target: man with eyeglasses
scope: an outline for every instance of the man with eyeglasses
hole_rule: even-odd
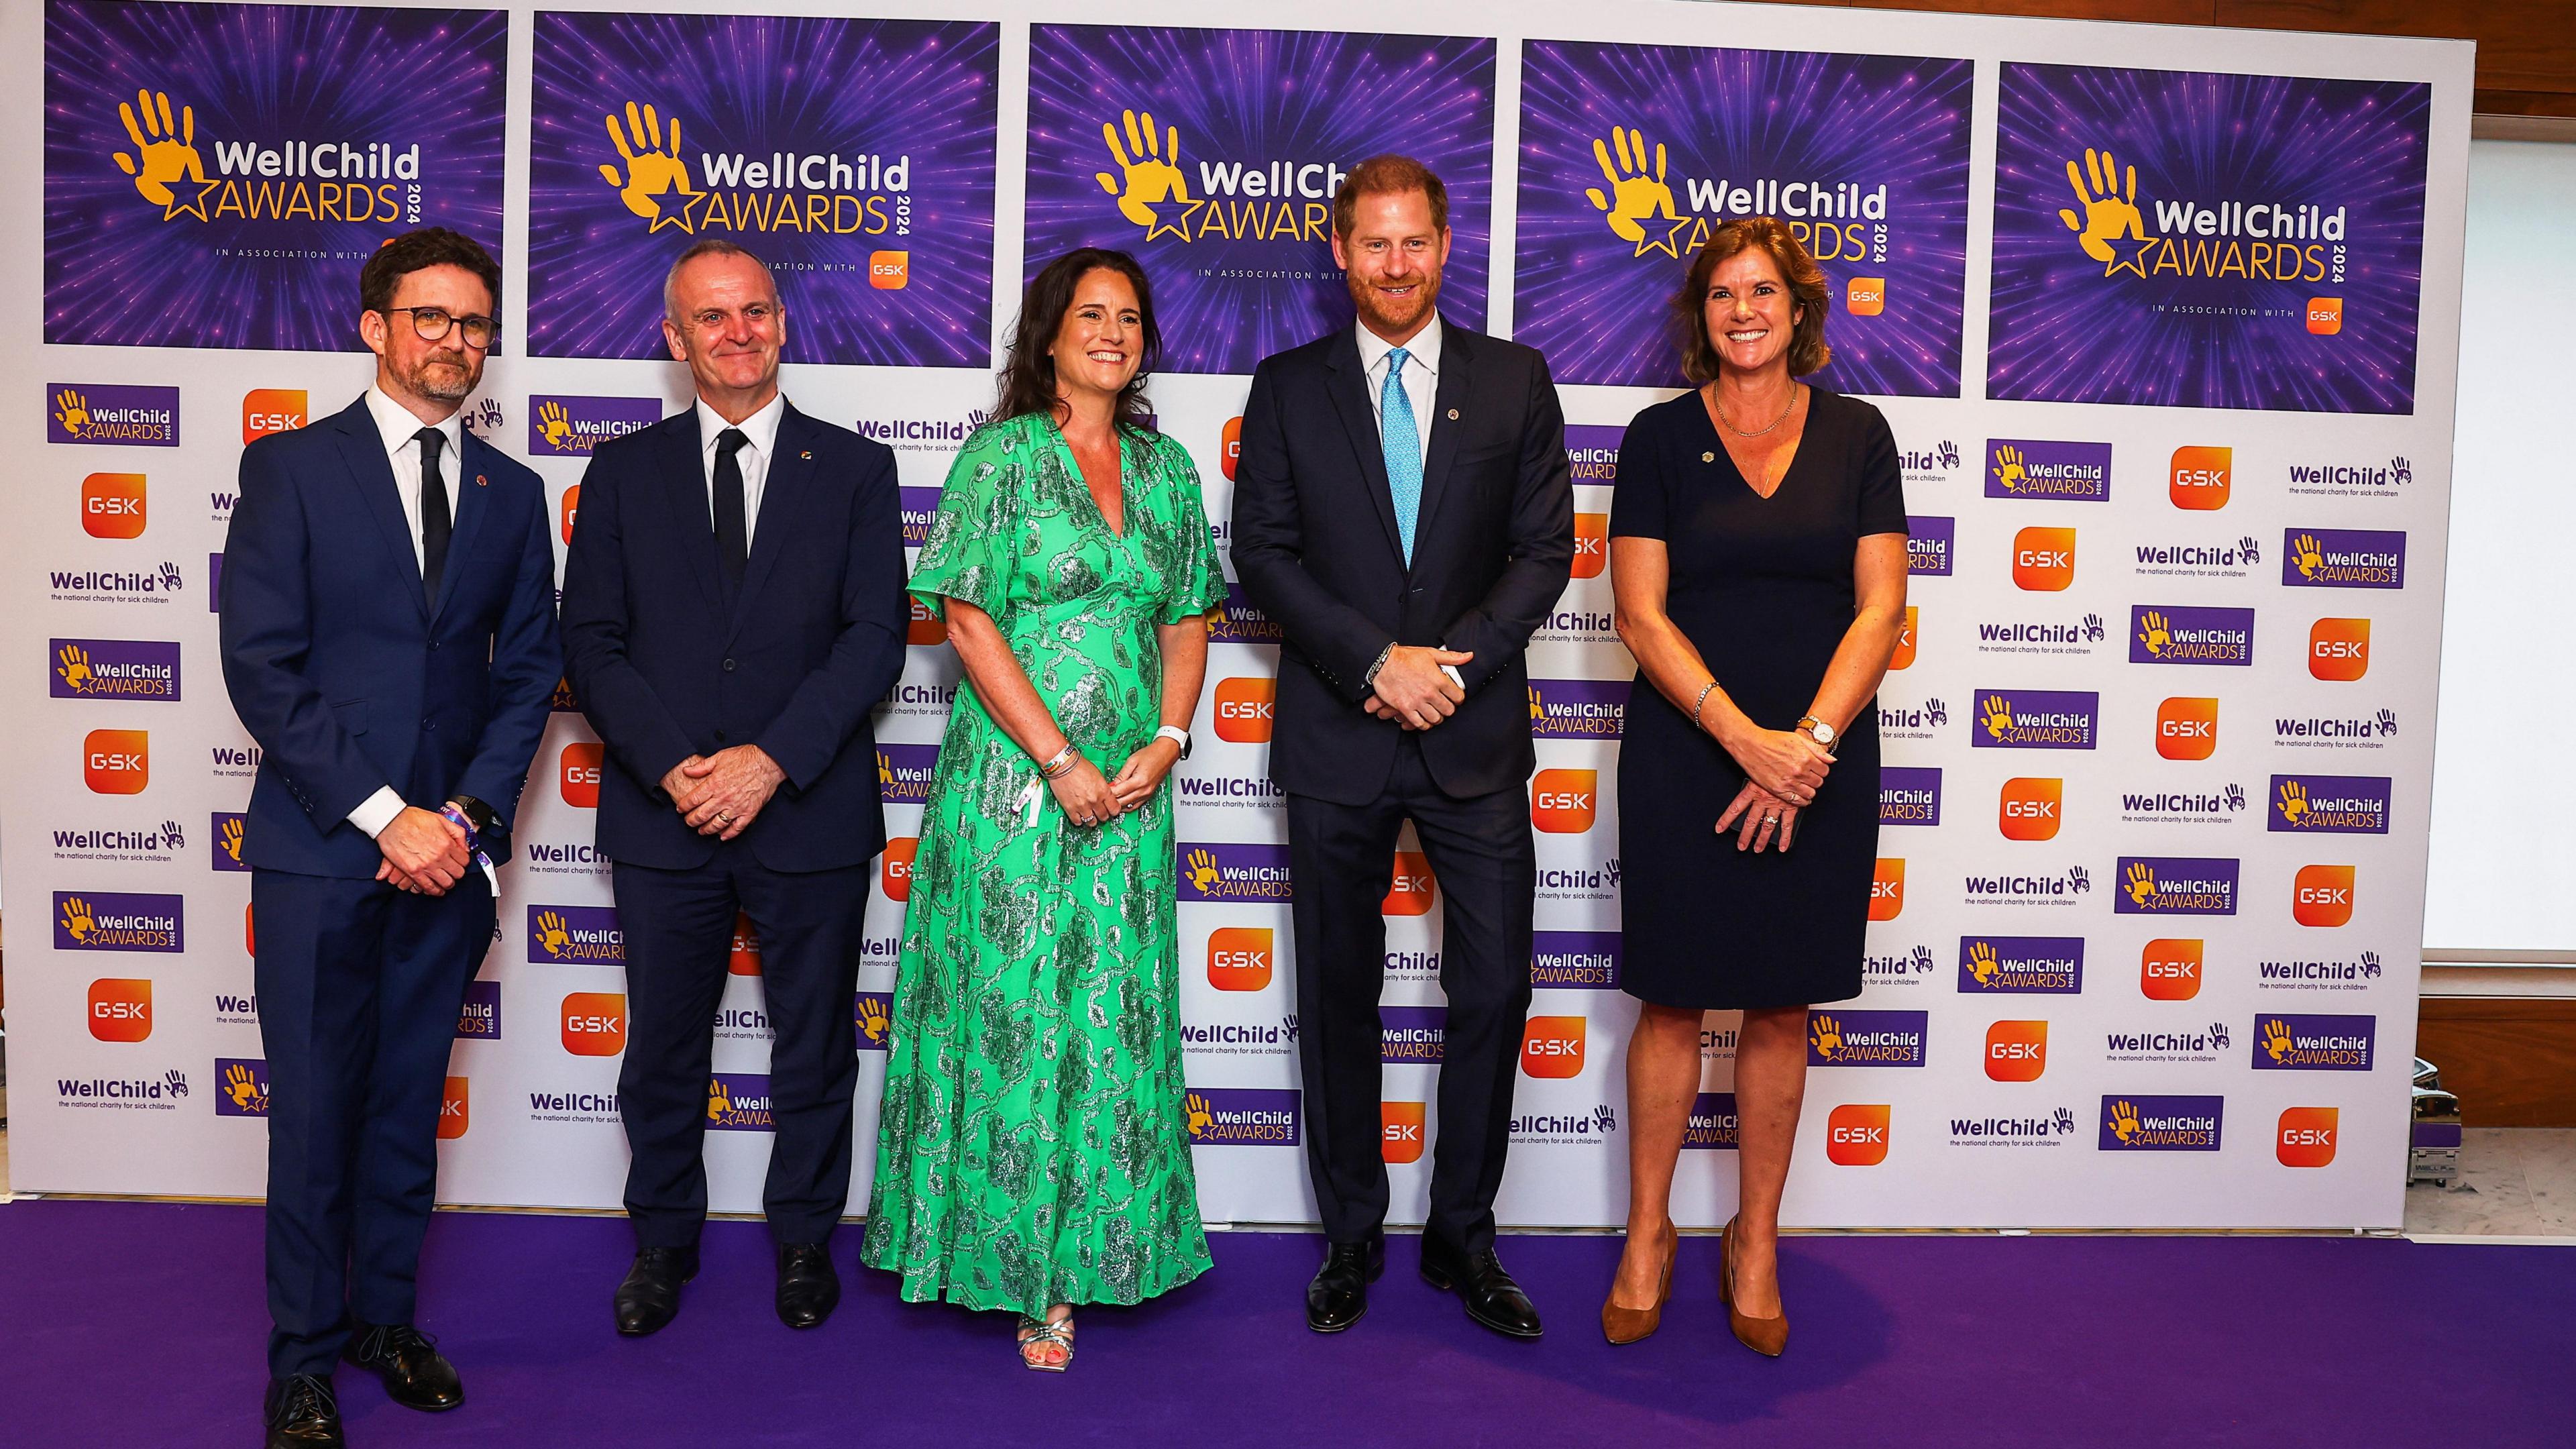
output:
[[[778,389],[789,318],[769,269],[737,244],[710,238],[683,251],[665,278],[664,344],[695,382],[694,405],[652,427],[599,445],[587,470],[564,582],[563,616],[571,686],[608,750],[599,789],[595,843],[609,857],[626,956],[628,1030],[618,1094],[632,1157],[624,1194],[639,1249],[611,1304],[620,1334],[651,1335],[676,1315],[682,1285],[695,1275],[708,1198],[702,1150],[709,1125],[736,1126],[761,1105],[741,1103],[711,1077],[712,1036],[739,912],[759,937],[762,999],[772,1026],[767,1119],[775,1127],[762,1200],[776,1249],[776,1313],[792,1329],[821,1325],[841,1295],[826,1244],[849,1200],[857,1061],[853,1008],[872,858],[885,847],[871,710],[901,674],[909,618],[893,453],[885,446],[797,411]]]
[[[263,1412],[271,1448],[343,1443],[331,1372],[341,1357],[377,1373],[397,1404],[436,1412],[463,1402],[459,1374],[415,1323],[417,1261],[433,1203],[449,1054],[465,993],[495,934],[495,868],[508,858],[510,827],[561,673],[544,491],[537,475],[459,425],[495,341],[500,270],[481,245],[454,230],[428,227],[393,238],[361,267],[358,331],[377,359],[374,382],[356,403],[301,430],[268,435],[244,449],[218,596],[223,674],[236,714],[262,750],[240,857],[253,869],[254,968],[268,1078],[269,1167],[266,1243],[271,1378]]]

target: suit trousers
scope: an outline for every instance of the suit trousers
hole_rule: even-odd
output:
[[[476,869],[444,897],[414,896],[377,881],[299,875],[265,869],[253,871],[254,972],[269,1086],[269,1177],[265,1233],[272,1375],[329,1374],[357,1322],[407,1325],[415,1320],[417,1260],[435,1199],[438,1131],[449,1059],[466,991],[492,941],[496,910],[486,878]]]
[[[854,1004],[871,867],[790,873],[765,868],[737,836],[700,867],[676,870],[615,863],[612,883],[627,955],[628,1041],[618,1081],[622,1116],[632,1156],[623,1199],[643,1247],[695,1246],[708,1208],[703,1148],[707,1128],[714,1024],[724,990],[736,913],[748,914],[760,938],[763,1002],[774,1036],[769,1074],[775,1129],[762,1202],[778,1243],[824,1243],[844,1212],[850,1190],[854,1096],[858,1073]]]
[[[1425,765],[1417,736],[1401,740],[1387,786],[1374,802],[1355,806],[1288,794],[1301,1072],[1307,1113],[1309,1169],[1327,1236],[1336,1243],[1355,1243],[1382,1226],[1390,1198],[1382,1148],[1382,1023],[1378,1009],[1384,969],[1384,899],[1390,888],[1400,825],[1410,816],[1439,886],[1444,908],[1440,979],[1447,1005],[1428,1231],[1470,1253],[1490,1245],[1495,1233],[1493,1204],[1504,1169],[1518,1060],[1531,993],[1532,914],[1536,867],[1526,800],[1517,787],[1461,799],[1441,793]]]

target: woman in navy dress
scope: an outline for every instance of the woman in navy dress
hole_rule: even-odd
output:
[[[1879,754],[1873,700],[1903,628],[1908,561],[1899,458],[1887,422],[1873,406],[1797,382],[1827,364],[1825,278],[1781,222],[1757,216],[1716,227],[1677,297],[1685,373],[1699,388],[1638,414],[1622,441],[1620,487],[1609,529],[1617,627],[1643,676],[1627,716],[1620,775],[1624,988],[1643,1003],[1627,1056],[1632,1190],[1626,1250],[1603,1313],[1605,1336],[1620,1344],[1652,1333],[1668,1290],[1677,1234],[1668,1214],[1673,1171],[1699,1082],[1702,1013],[1742,1009],[1734,1082],[1740,1126],[1740,1210],[1722,1238],[1721,1288],[1737,1338],[1776,1357],[1788,1333],[1777,1284],[1777,1221],[1803,1094],[1808,1006],[1859,994],[1877,842]]]

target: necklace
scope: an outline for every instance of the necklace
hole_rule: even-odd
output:
[[[1736,427],[1726,415],[1720,390],[1712,385],[1710,396],[1718,416],[1728,429],[1740,437],[1759,437],[1777,428],[1796,408],[1800,396],[1797,387],[1793,383],[1790,402],[1773,422],[1759,429],[1749,431]]]

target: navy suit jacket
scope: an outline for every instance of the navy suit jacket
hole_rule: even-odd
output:
[[[614,860],[661,869],[692,869],[711,858],[716,841],[687,827],[659,782],[687,757],[755,743],[781,767],[787,779],[740,839],[768,869],[797,873],[863,864],[885,846],[871,710],[901,674],[909,620],[894,454],[887,447],[787,406],[778,430],[740,591],[728,607],[718,562],[696,408],[597,447],[586,473],[566,571],[563,611],[570,684],[608,751],[599,796],[596,844]]]
[[[303,429],[265,436],[243,450],[219,593],[222,670],[234,710],[263,752],[245,827],[243,860],[254,867],[322,877],[372,878],[382,851],[345,816],[385,785],[423,809],[464,794],[490,805],[506,827],[513,819],[561,672],[545,494],[536,473],[466,431],[459,456],[446,465],[455,523],[435,608],[426,600],[410,530],[379,430],[363,399]]]
[[[1444,794],[1464,798],[1518,786],[1534,769],[1527,700],[1526,645],[1568,584],[1574,552],[1573,500],[1560,406],[1544,359],[1536,350],[1443,321],[1442,353],[1411,563],[1403,555],[1380,438],[1353,327],[1266,359],[1257,367],[1244,411],[1234,492],[1232,557],[1248,597],[1284,630],[1270,759],[1273,778],[1287,791],[1353,806],[1375,800],[1390,777],[1401,727],[1365,713],[1366,671],[1390,642],[1473,652],[1460,670],[1468,696],[1453,715],[1420,737],[1425,764]]]

